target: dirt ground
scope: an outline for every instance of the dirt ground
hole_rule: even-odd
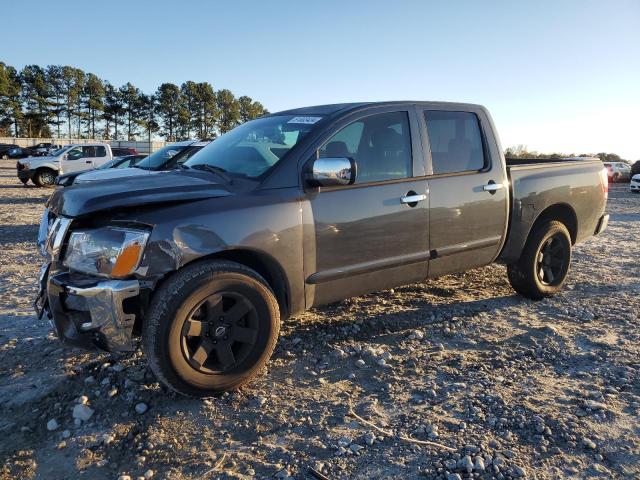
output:
[[[39,218],[50,190],[22,186],[17,180],[13,161],[0,162],[0,478],[14,479],[223,478],[316,478],[310,468],[329,478],[428,478],[457,480],[464,478],[640,478],[640,254],[640,195],[629,194],[627,185],[612,185],[609,198],[610,225],[606,233],[577,247],[565,292],[554,298],[536,303],[514,294],[507,281],[505,267],[495,266],[357,298],[300,315],[286,322],[269,368],[257,381],[242,390],[203,401],[181,398],[163,391],[151,375],[140,353],[115,355],[62,348],[45,321],[36,320],[31,307],[40,262],[35,243]]]

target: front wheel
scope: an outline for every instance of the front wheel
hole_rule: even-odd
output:
[[[554,295],[562,288],[570,267],[572,248],[571,237],[565,225],[557,221],[551,221],[539,225],[530,233],[521,256],[518,262],[507,266],[508,278],[511,285],[519,293],[526,297],[533,299],[540,299]]]
[[[143,347],[151,369],[162,383],[178,393],[200,397],[237,388],[255,378],[270,358],[278,337],[280,321],[278,305],[273,293],[263,278],[254,271],[238,263],[226,261],[212,261],[193,264],[179,271],[162,285],[155,295],[143,327],[142,337]]]
[[[42,169],[37,171],[33,179],[34,183],[39,187],[48,187],[53,185],[55,181],[56,177],[56,173],[52,170],[47,168]]]

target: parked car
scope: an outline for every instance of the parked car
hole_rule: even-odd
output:
[[[139,162],[148,156],[147,154],[131,154],[128,155],[116,157],[112,160],[98,167],[99,170],[104,170],[112,168],[131,168]]]
[[[138,162],[147,157],[147,154],[139,154],[135,155],[129,155],[121,157],[115,157],[110,161],[103,164],[96,169],[85,172],[73,172],[58,176],[55,181],[56,185],[65,187],[74,184],[74,183],[79,175],[86,175],[92,172],[116,168],[117,169],[131,168]]]
[[[16,147],[16,145],[14,144],[6,144],[2,143],[1,145],[0,143],[0,158],[5,160],[9,159],[8,150],[9,150]]]
[[[56,151],[51,156],[43,157],[33,157],[17,162],[17,176],[25,185],[30,179],[36,185],[40,187],[53,185],[56,177],[60,174],[85,171],[99,166],[113,159],[109,144],[103,143],[88,143],[86,144],[75,144],[67,146]]]
[[[4,152],[3,158],[14,159],[21,159],[29,157],[31,153],[27,148],[20,147],[15,145]]]
[[[112,147],[112,153],[114,157],[121,157],[133,155],[137,155],[138,153],[136,149],[134,148]]]
[[[31,156],[48,156],[51,152],[54,145],[50,142],[42,142],[44,143],[39,143],[35,145],[28,147],[27,148]]]
[[[195,141],[193,140],[178,142],[169,145],[150,155],[144,160],[136,164],[136,167],[145,170],[157,171],[166,170],[170,170],[178,167],[188,160],[194,155],[201,150],[211,142],[210,140]]]
[[[45,256],[36,305],[37,316],[49,315],[62,342],[116,351],[133,349],[133,332],[141,332],[143,348],[152,371],[162,383],[182,394],[203,396],[243,385],[260,373],[275,347],[281,320],[316,306],[350,297],[499,262],[506,264],[509,282],[518,293],[535,300],[559,293],[569,270],[573,245],[605,230],[608,220],[605,210],[608,188],[606,172],[599,159],[537,161],[515,165],[506,162],[489,113],[482,106],[451,103],[389,102],[318,106],[279,112],[242,124],[205,147],[178,169],[149,176],[144,182],[133,176],[55,190],[42,218],[38,242]]]
[[[173,169],[178,167],[207,145],[210,141],[197,141],[189,140],[168,145],[150,155],[146,158],[137,162],[129,168],[124,168],[116,170],[110,169],[106,171],[99,169],[72,175],[68,175],[56,182],[59,185],[64,187],[79,183],[85,183],[103,180],[133,176],[139,176]]]
[[[638,173],[631,178],[630,183],[630,191],[633,193],[640,193],[640,173]]]
[[[621,182],[626,182],[630,180],[631,174],[631,166],[626,163],[622,162],[604,162],[604,165],[607,169],[608,180],[614,183]]]

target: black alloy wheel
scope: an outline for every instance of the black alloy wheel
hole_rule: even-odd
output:
[[[538,253],[537,260],[537,272],[539,280],[543,285],[552,286],[563,280],[563,273],[566,269],[567,258],[569,258],[567,254],[567,245],[560,236],[559,233],[548,238],[542,245]]]
[[[257,377],[266,365],[273,351],[278,337],[280,322],[280,310],[273,291],[263,277],[246,266],[227,260],[205,260],[185,266],[170,277],[156,290],[142,329],[142,344],[151,369],[163,384],[180,394],[201,397],[240,387]]]
[[[520,258],[515,262],[507,265],[507,271],[509,282],[516,291],[524,296],[535,300],[552,296],[559,292],[565,281],[570,268],[572,253],[572,238],[565,224],[555,220],[551,220],[534,226],[526,242]]]
[[[236,292],[222,292],[211,295],[199,304],[185,321],[182,328],[182,350],[186,359],[192,367],[202,373],[209,374],[223,374],[241,365],[248,356],[256,342],[258,331],[258,321],[256,309],[248,299]]]

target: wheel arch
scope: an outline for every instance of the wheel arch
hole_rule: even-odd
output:
[[[224,260],[233,261],[256,271],[259,275],[263,277],[272,289],[276,297],[280,310],[281,319],[285,319],[289,317],[291,307],[290,300],[290,290],[288,281],[284,270],[278,262],[267,253],[257,250],[246,248],[230,248],[206,255],[198,258],[182,266],[181,269],[192,263],[205,261]]]
[[[559,202],[546,206],[535,218],[527,219],[521,218],[519,214],[511,218],[510,221],[507,239],[497,261],[506,264],[517,262],[521,256],[527,242],[537,227],[543,223],[556,220],[562,223],[568,229],[572,245],[576,244],[578,238],[579,226],[577,215],[573,207],[566,203]]]
[[[59,172],[55,169],[48,165],[44,165],[36,167],[35,172],[35,174],[37,174],[43,171],[50,171],[57,177],[59,174]]]
[[[572,245],[575,245],[577,239],[578,229],[578,223],[577,216],[574,209],[569,205],[565,203],[559,203],[546,207],[537,217],[531,227],[527,236],[527,239],[535,229],[541,224],[551,221],[558,221],[564,224],[570,235]]]

